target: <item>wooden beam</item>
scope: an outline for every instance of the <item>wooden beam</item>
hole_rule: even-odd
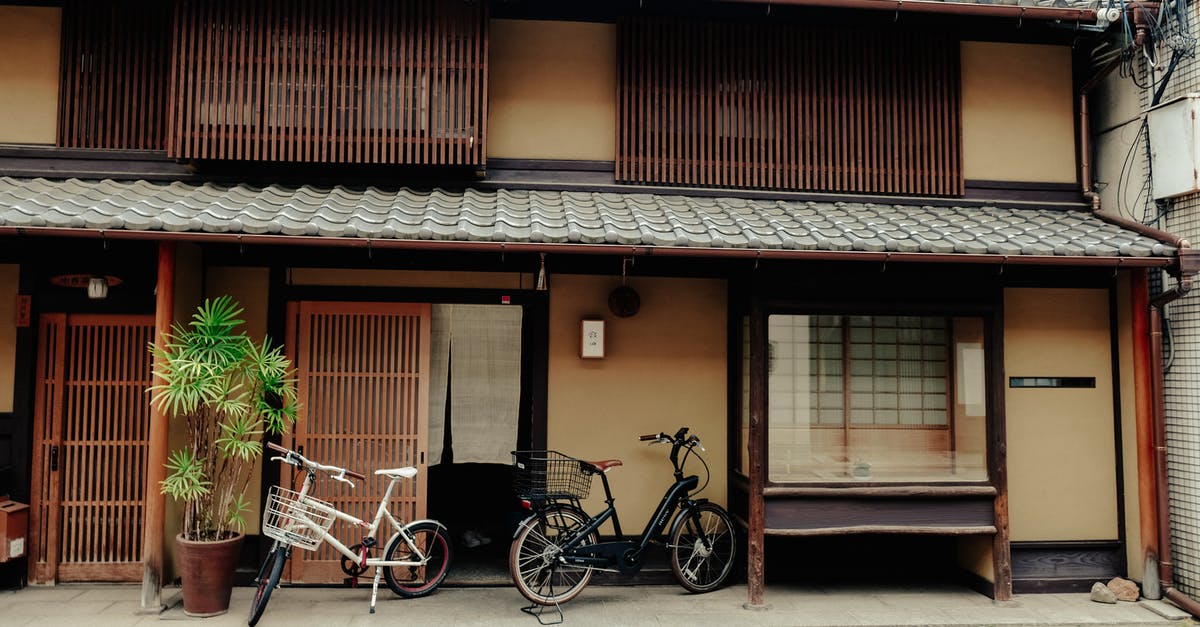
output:
[[[760,301],[755,297],[751,310],[750,333],[750,396],[749,453],[749,472],[747,554],[748,609],[764,608],[765,579],[764,570],[765,510],[762,490],[765,482],[764,466],[766,403],[766,318]]]
[[[150,414],[149,449],[147,461],[145,501],[145,518],[143,532],[143,579],[141,605],[143,611],[159,611],[161,607],[161,592],[163,573],[165,498],[160,489],[159,484],[165,477],[165,463],[167,459],[169,427],[168,418],[157,406],[152,406]],[[155,344],[160,348],[164,347],[164,335],[169,332],[174,316],[175,258],[175,242],[159,242],[156,293],[155,328]],[[155,369],[161,365],[157,358],[154,363]]]
[[[1009,535],[1005,398],[1006,392],[1006,379],[1004,369],[1004,311],[1003,292],[999,293],[990,324],[988,343],[988,389],[991,396],[987,422],[989,446],[987,451],[990,478],[997,491],[994,503],[996,533],[993,537],[994,600],[1009,601],[1012,596],[1012,570]]]

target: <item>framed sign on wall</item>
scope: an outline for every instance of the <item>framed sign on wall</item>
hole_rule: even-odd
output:
[[[605,320],[581,320],[581,358],[602,359],[605,355]]]

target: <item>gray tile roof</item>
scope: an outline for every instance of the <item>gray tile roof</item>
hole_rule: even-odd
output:
[[[432,191],[299,187],[202,184],[0,178],[0,226],[298,236],[316,238],[355,238],[474,242],[603,244],[646,247],[724,248],[772,250],[1021,255],[1072,257],[1171,257],[1177,252],[1172,246],[1102,221],[1087,211],[1038,208],[964,207],[755,200],[740,198],[563,191],[496,190]]]

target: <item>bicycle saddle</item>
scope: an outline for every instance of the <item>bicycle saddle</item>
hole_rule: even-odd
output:
[[[605,473],[612,468],[618,467],[623,465],[622,461],[618,459],[609,459],[611,460],[590,461],[585,462],[593,467],[597,472]]]
[[[374,470],[374,475],[384,475],[394,479],[397,478],[413,478],[418,474],[418,470],[414,467],[403,467],[399,468]]]

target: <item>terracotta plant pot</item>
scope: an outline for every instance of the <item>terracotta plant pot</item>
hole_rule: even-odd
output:
[[[197,617],[205,617],[223,614],[228,611],[236,568],[244,535],[240,534],[231,539],[219,541],[187,541],[181,534],[176,536],[177,560],[181,575],[185,615]]]

